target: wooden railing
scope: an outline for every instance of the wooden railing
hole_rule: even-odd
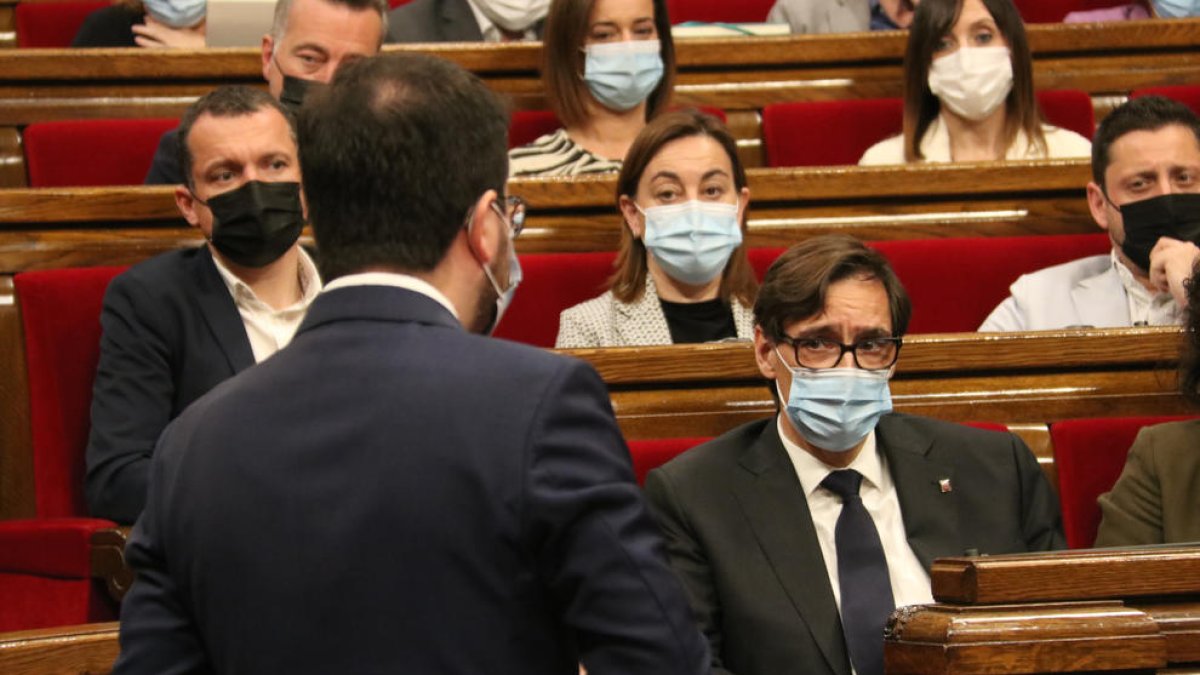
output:
[[[86,675],[104,675],[110,673],[119,653],[118,623],[112,622],[6,633],[0,634],[0,671],[6,675]]]

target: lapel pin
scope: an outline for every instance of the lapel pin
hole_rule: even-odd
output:
[[[938,481],[939,488],[941,493],[950,493],[952,490],[952,486],[950,478],[939,478]]]

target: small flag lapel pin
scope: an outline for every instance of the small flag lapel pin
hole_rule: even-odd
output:
[[[948,493],[952,491],[952,486],[950,478],[938,478],[938,485],[941,493]]]

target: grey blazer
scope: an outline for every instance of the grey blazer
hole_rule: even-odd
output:
[[[661,345],[673,344],[652,275],[646,274],[646,290],[635,303],[625,303],[616,299],[611,291],[563,311],[560,317],[560,326],[555,345],[556,348],[582,348]],[[743,305],[734,298],[731,304],[738,339],[749,339],[753,337],[754,318],[752,309]]]
[[[467,0],[414,0],[389,12],[388,42],[399,43],[442,42],[478,42],[483,40],[479,25]]]
[[[870,16],[868,0],[778,0],[768,14],[767,21],[774,23],[788,23],[793,34],[863,32],[870,30]]]

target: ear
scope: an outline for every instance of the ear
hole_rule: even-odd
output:
[[[761,326],[756,324],[754,328],[754,344],[755,360],[761,374],[767,379],[772,380],[776,379],[778,375],[776,365],[772,358],[775,346],[771,341],[767,339],[762,330]]]
[[[198,202],[189,189],[185,186],[176,186],[174,192],[175,204],[191,227],[199,227],[199,218],[196,212]]]
[[[737,216],[737,222],[745,227],[744,223],[751,199],[749,187],[743,187],[739,194],[739,210]]]
[[[262,39],[261,47],[262,69],[262,73],[264,80],[269,80],[269,76],[274,48],[274,38],[269,34],[265,34]]]
[[[473,206],[467,232],[467,243],[475,257],[482,265],[487,266],[493,261],[503,248],[501,227],[505,225],[500,218],[496,217],[489,205],[499,197],[495,190],[487,190]]]
[[[1110,225],[1109,216],[1109,210],[1110,206],[1106,197],[1101,187],[1094,182],[1089,182],[1086,189],[1088,205],[1094,220],[1100,228],[1107,231]]]
[[[642,239],[644,232],[644,220],[633,199],[625,195],[621,195],[618,201],[619,207],[626,224],[630,230],[634,239]]]

